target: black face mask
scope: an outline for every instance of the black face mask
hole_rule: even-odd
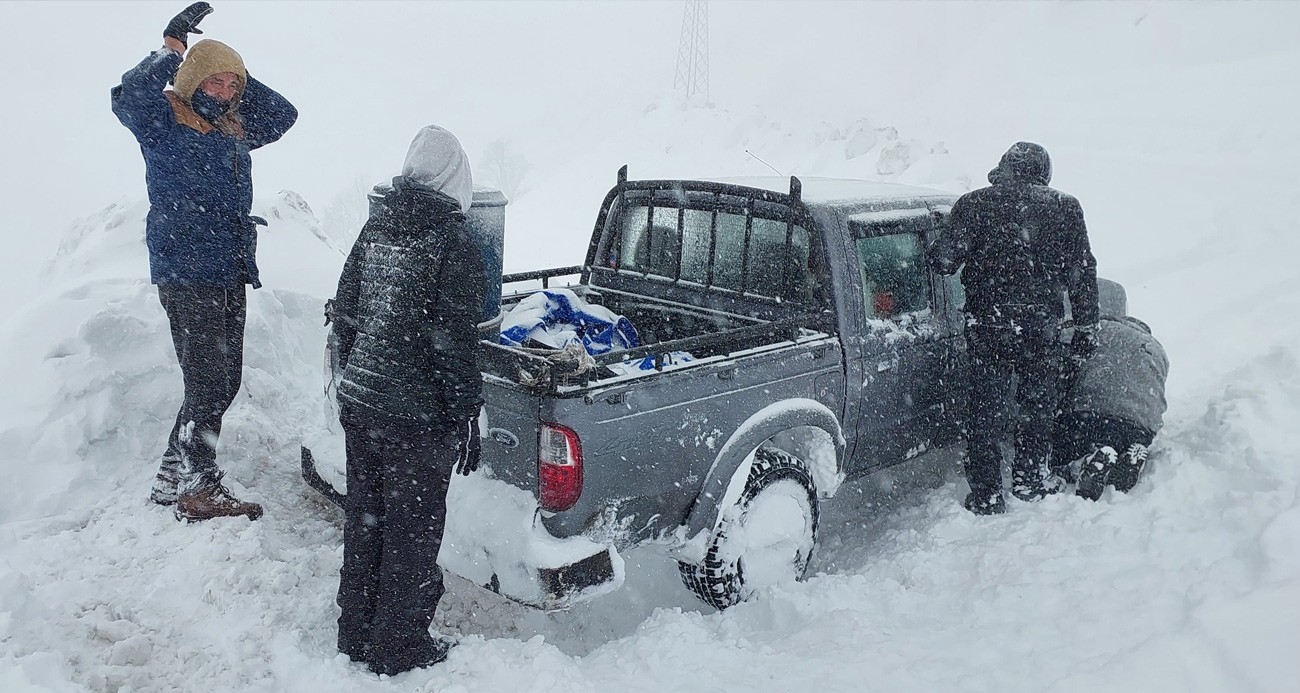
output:
[[[230,110],[232,104],[228,102],[221,102],[205,93],[202,89],[197,89],[192,97],[191,104],[194,111],[209,122],[214,124]]]

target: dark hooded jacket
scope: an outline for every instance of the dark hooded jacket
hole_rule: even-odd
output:
[[[333,303],[334,332],[343,375],[337,393],[345,415],[358,415],[378,423],[448,429],[454,422],[477,416],[481,403],[481,378],[476,359],[478,321],[486,292],[481,254],[470,236],[460,204],[448,196],[399,176],[379,209],[365,225],[346,262]]]
[[[962,282],[967,294],[966,312],[974,323],[996,325],[1020,315],[1042,316],[1048,329],[1054,329],[1064,317],[1067,298],[1076,325],[1095,325],[1099,318],[1095,259],[1091,252],[1081,206],[1074,197],[1049,187],[1052,167],[1047,152],[1038,144],[1019,142],[1009,150],[988,177],[991,186],[964,194],[953,206],[947,230],[930,251],[930,261],[937,271],[950,275],[962,269]]]
[[[277,140],[296,122],[297,110],[279,94],[249,76],[236,109],[213,124],[194,110],[190,96],[163,90],[181,66],[182,58],[169,50],[159,50],[123,75],[121,84],[111,90],[112,111],[139,141],[146,165],[146,181],[151,204],[146,227],[152,283],[234,288],[247,284],[260,285],[255,259],[257,219],[249,215],[252,202],[251,151]]]

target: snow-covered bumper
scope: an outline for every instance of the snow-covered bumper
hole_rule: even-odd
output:
[[[520,603],[548,610],[563,609],[620,588],[624,579],[624,562],[613,546],[597,543],[584,537],[554,538],[541,523],[537,502],[529,492],[492,478],[481,470],[468,476],[453,475],[448,494],[446,527],[438,562],[444,569]],[[308,484],[341,505],[346,493],[346,455],[341,434],[322,433],[305,441],[302,448],[302,474]]]

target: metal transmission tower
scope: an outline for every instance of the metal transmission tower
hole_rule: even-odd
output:
[[[674,89],[683,89],[688,98],[697,94],[702,94],[707,102],[709,95],[708,7],[707,0],[687,0],[684,13],[674,85]]]

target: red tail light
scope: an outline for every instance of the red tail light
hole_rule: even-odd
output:
[[[539,503],[544,510],[557,512],[569,509],[576,503],[582,493],[583,467],[580,439],[572,429],[554,424],[542,424],[539,435],[539,457],[538,461]]]

